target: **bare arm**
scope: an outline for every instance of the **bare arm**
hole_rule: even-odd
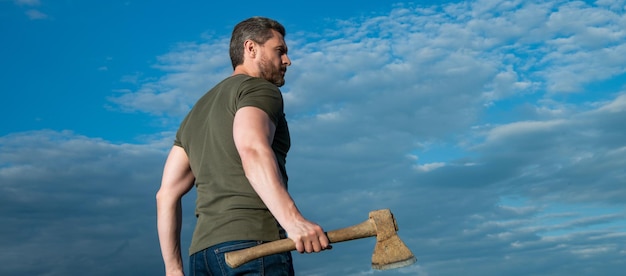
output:
[[[234,121],[233,130],[234,141],[241,158],[246,176],[254,189],[280,224],[286,230],[289,237],[295,242],[297,252],[318,252],[329,247],[329,241],[320,226],[305,219],[297,208],[282,182],[281,174],[279,170],[275,156],[271,148],[275,130],[275,126],[266,113],[257,107],[243,107],[237,111]]]
[[[188,158],[183,148],[177,146],[173,146],[168,156],[163,172],[161,186],[156,196],[157,206],[157,228],[162,255],[164,262],[166,275],[184,275],[180,246],[180,236],[182,221],[182,214],[181,199],[192,187],[195,179],[190,167]]]

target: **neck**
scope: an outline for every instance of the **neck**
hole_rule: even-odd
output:
[[[232,75],[237,75],[242,74],[254,77],[260,77],[260,74],[259,74],[253,70],[252,70],[248,67],[244,65],[240,65],[236,67],[233,72]]]

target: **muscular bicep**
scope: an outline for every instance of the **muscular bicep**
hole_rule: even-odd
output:
[[[233,138],[238,151],[252,147],[266,147],[271,145],[276,127],[265,112],[257,107],[248,106],[240,108],[236,113],[233,124]]]
[[[189,191],[193,186],[195,178],[191,169],[188,157],[183,148],[178,146],[173,146],[168,156],[164,167],[160,191],[171,196],[181,197]]]

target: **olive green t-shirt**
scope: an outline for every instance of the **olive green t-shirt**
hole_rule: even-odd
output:
[[[284,113],[282,95],[277,86],[263,79],[242,75],[234,75],[222,81],[198,100],[181,124],[176,136],[175,145],[183,147],[188,156],[195,179],[195,185],[197,189],[196,213],[197,223],[193,235],[189,253],[192,254],[218,243],[235,240],[256,240],[271,241],[279,238],[279,225],[250,184],[244,173],[240,157],[236,149],[233,138],[233,123],[235,114],[238,109],[247,106],[253,106],[265,111],[276,127],[272,148],[282,175],[283,183],[287,186],[287,176],[285,168],[286,156],[290,146],[290,136]]]

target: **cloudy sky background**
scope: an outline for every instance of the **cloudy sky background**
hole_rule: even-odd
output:
[[[216,4],[206,0],[173,4],[162,1],[104,1],[89,4],[82,1],[0,0],[0,88],[2,92],[0,142],[0,275],[162,275],[163,268],[155,228],[155,194],[160,183],[161,170],[180,120],[202,94],[231,73],[227,44],[233,25],[252,15],[273,17],[285,24],[292,63],[283,90],[293,146],[288,159],[291,192],[303,213],[329,231],[362,222],[371,210],[390,208],[400,227],[399,235],[419,259],[415,266],[378,273],[369,267],[375,238],[341,243],[323,254],[295,255],[298,275],[617,275],[626,270],[626,49],[626,1],[512,1],[490,0],[464,1],[315,1],[299,4],[246,2]],[[195,196],[192,191],[184,200],[183,248],[187,249],[194,225],[193,208]]]

